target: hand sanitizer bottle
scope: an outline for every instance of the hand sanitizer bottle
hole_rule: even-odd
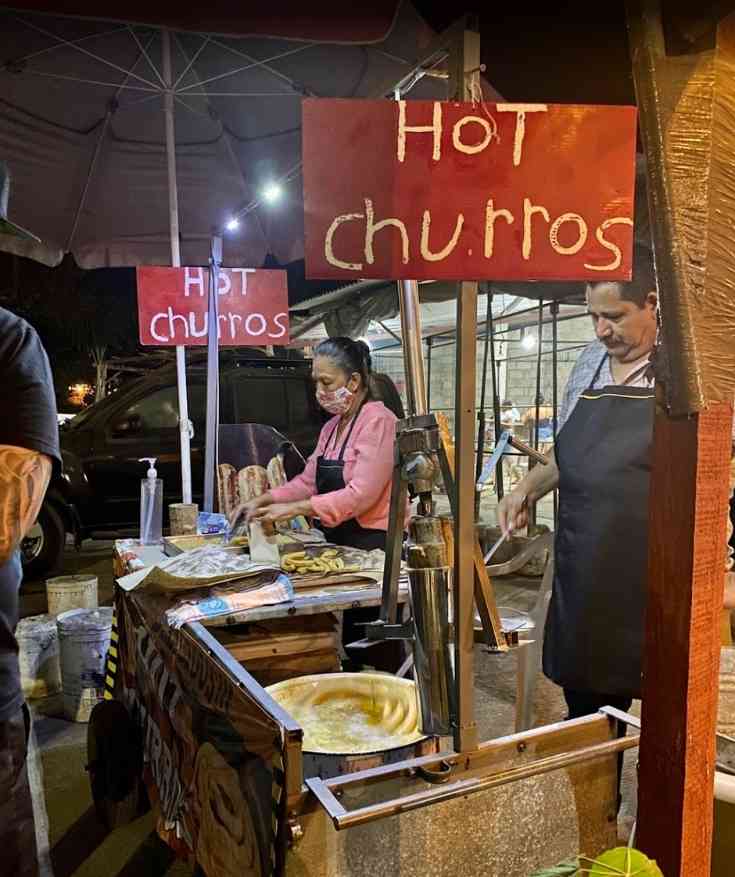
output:
[[[145,478],[141,480],[140,521],[140,542],[144,545],[150,545],[159,544],[162,539],[163,491],[163,481],[157,477],[157,472],[155,468],[156,458],[140,458],[138,462],[147,462],[149,466]]]

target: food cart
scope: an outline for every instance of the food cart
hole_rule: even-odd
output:
[[[425,742],[438,750],[390,764],[350,765],[357,771],[332,776],[306,765],[302,729],[250,674],[240,631],[197,622],[175,629],[160,623],[165,607],[154,594],[117,595],[115,693],[144,735],[144,771],[155,803],[160,807],[159,831],[169,843],[200,862],[207,873],[366,874],[452,874],[456,872],[525,875],[583,850],[591,855],[614,842],[618,753],[639,743],[636,735],[620,736],[621,727],[635,721],[614,711],[479,743],[473,718],[474,600],[475,595],[474,502],[475,283],[464,283],[458,289],[458,315],[453,592],[455,695],[453,739]],[[709,855],[711,798],[704,794],[714,763],[712,692],[716,669],[713,629],[719,596],[712,585],[721,567],[719,527],[703,514],[702,501],[716,509],[723,490],[732,386],[712,375],[699,388],[699,398],[675,398],[687,381],[671,381],[669,411],[692,415],[679,424],[662,411],[658,416],[654,486],[679,490],[695,542],[682,536],[674,550],[681,569],[689,562],[691,577],[671,610],[687,632],[672,651],[661,636],[648,667],[664,671],[671,656],[679,712],[654,687],[662,677],[649,676],[650,730],[641,774],[645,851],[660,854],[666,874],[704,874]],[[403,282],[404,351],[415,400],[420,404],[421,372],[415,282]],[[653,513],[651,632],[662,624],[665,571],[660,538],[673,511],[667,507]],[[478,66],[476,37],[462,34],[455,97],[466,97],[465,81]],[[678,446],[690,477],[677,488],[663,452]],[[652,71],[643,64],[650,21],[644,16],[633,20],[640,29],[639,84]],[[672,258],[664,265],[676,282],[676,246],[656,238],[657,250]],[[731,20],[718,36],[726,60],[732,58]],[[130,770],[128,783],[117,789],[133,795],[140,771]],[[658,769],[671,796],[654,799]],[[386,576],[380,596],[401,599]],[[497,649],[509,646],[504,630],[494,630]],[[667,192],[668,181],[655,175],[656,197]],[[713,372],[717,372],[725,354],[714,344]],[[299,617],[299,598],[280,608]],[[647,145],[654,158],[659,144],[654,138]],[[697,470],[698,456],[708,464]]]

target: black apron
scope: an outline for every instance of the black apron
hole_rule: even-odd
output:
[[[333,528],[322,527],[328,542],[338,545],[344,545],[366,550],[380,549],[385,551],[387,534],[385,530],[368,529],[362,527],[355,518],[346,521]],[[317,458],[316,480],[317,494],[321,495],[344,489],[346,485],[344,479],[344,454],[351,435],[362,409],[362,404],[352,420],[339,453],[336,459],[326,459],[323,454]],[[338,422],[323,448],[325,454],[336,435],[339,426]]]
[[[555,575],[544,640],[543,672],[563,688],[629,697],[640,697],[646,591],[648,503],[655,390],[615,384],[594,390],[604,359],[557,437],[555,448],[559,474],[559,510],[555,546]]]

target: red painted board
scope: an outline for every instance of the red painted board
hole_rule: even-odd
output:
[[[305,99],[303,103],[303,159],[306,271],[309,278],[406,278],[413,279],[576,280],[631,279],[636,129],[636,108],[615,106],[482,104],[418,101]]]
[[[147,346],[204,346],[207,342],[207,301],[209,270],[201,267],[185,267],[179,268],[146,266],[136,268],[140,344]],[[222,346],[245,346],[284,345],[289,342],[287,275],[285,271],[235,268],[221,268],[219,282],[219,341]]]

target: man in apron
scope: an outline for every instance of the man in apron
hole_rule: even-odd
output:
[[[563,398],[555,447],[548,453],[549,465],[534,467],[499,505],[498,520],[503,530],[514,530],[527,524],[527,506],[559,487],[559,510],[555,549],[555,575],[544,640],[543,670],[548,677],[563,688],[570,719],[591,713],[605,704],[628,710],[633,698],[640,697],[646,585],[648,500],[654,408],[654,391],[649,359],[657,336],[657,295],[651,255],[645,248],[637,246],[631,283],[601,282],[587,285],[587,302],[597,338],[581,354],[571,374]]]

